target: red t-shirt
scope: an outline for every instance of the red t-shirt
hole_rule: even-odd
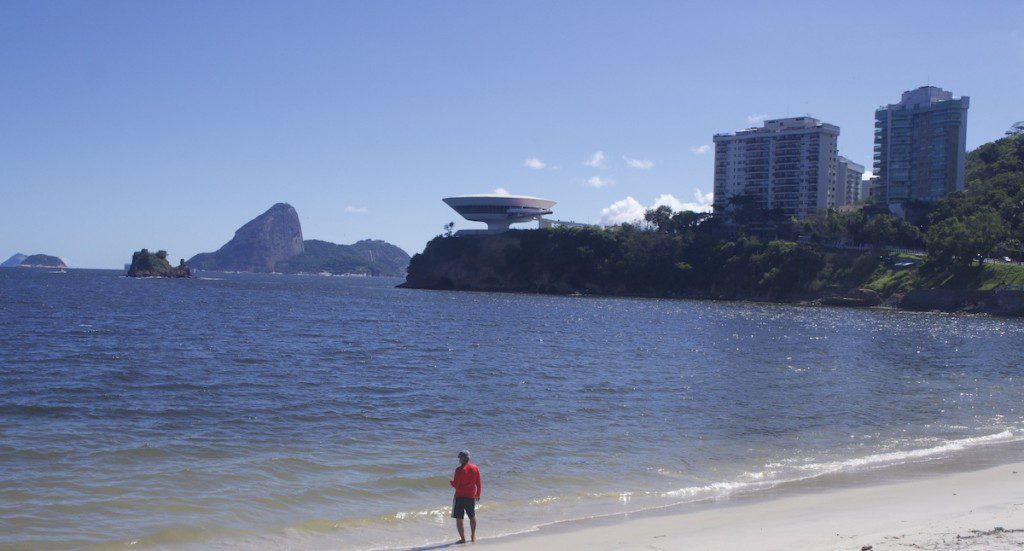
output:
[[[480,473],[476,465],[468,462],[465,466],[456,467],[453,480],[449,483],[455,488],[455,497],[472,498],[479,498],[482,490]]]

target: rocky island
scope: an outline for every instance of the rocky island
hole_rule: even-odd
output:
[[[187,262],[196,270],[239,272],[330,274],[351,274],[381,276],[403,276],[411,257],[401,249],[382,240],[363,240],[351,245],[342,245],[319,240],[304,240],[298,215],[294,207],[286,203],[278,203],[237,230],[233,238],[215,252],[197,254]]]
[[[11,267],[30,268],[49,268],[64,269],[68,267],[63,260],[55,256],[43,254],[25,255],[21,253],[17,253],[1,264],[0,267],[7,268]]]
[[[190,278],[192,273],[182,258],[177,267],[173,267],[167,259],[168,253],[162,249],[153,254],[146,249],[133,253],[132,262],[126,275],[130,277]]]

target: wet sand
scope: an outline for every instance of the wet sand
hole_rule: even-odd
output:
[[[743,549],[829,550],[972,549],[1024,549],[1024,463],[1014,463],[972,472],[938,475],[909,481],[808,492],[763,500],[741,501],[675,514],[626,516],[598,521],[583,521],[551,525],[523,535],[479,541],[466,547],[494,549],[528,549],[532,551],[564,551],[572,549],[716,550]]]

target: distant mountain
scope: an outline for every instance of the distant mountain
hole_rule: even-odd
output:
[[[30,268],[41,268],[67,268],[65,264],[59,257],[42,254],[37,254],[25,257],[17,267]]]
[[[277,271],[284,273],[319,273],[326,272],[334,274],[361,274],[379,276],[403,276],[410,260],[409,254],[398,247],[381,240],[363,240],[351,245],[341,245],[319,240],[306,240],[304,244],[304,252],[288,260],[277,263]]]
[[[274,272],[277,262],[290,259],[303,252],[303,241],[300,222],[296,211],[290,204],[279,203],[238,229],[232,239],[214,253],[201,253],[191,258],[187,264],[195,269],[221,271]]]
[[[188,261],[188,266],[198,270],[260,272],[358,274],[381,276],[403,276],[410,260],[409,255],[400,248],[380,240],[363,240],[351,245],[341,245],[319,240],[303,240],[301,226],[297,213],[293,207],[285,203],[278,203],[236,231],[234,238],[216,252],[198,254]]]
[[[0,268],[5,268],[16,267],[20,266],[24,259],[28,257],[27,255],[20,253],[16,253],[9,258],[1,264],[0,263]]]

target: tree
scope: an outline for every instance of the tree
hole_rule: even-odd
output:
[[[453,221],[448,223],[443,226],[444,230],[444,232],[443,236],[447,238],[447,237],[451,237],[453,233],[454,223]]]
[[[671,221],[673,213],[672,209],[667,206],[663,205],[653,209],[648,209],[645,213],[644,220],[652,226],[658,231],[663,232],[667,232],[671,231]]]
[[[969,234],[969,243],[973,253],[982,261],[990,256],[997,245],[1009,236],[1009,232],[1007,226],[995,211],[990,208],[984,208],[969,217],[964,223]]]
[[[1020,240],[1013,238],[1004,240],[997,245],[993,251],[993,255],[1000,258],[1005,257],[1018,261],[1024,258],[1024,244]]]
[[[999,244],[1009,237],[1009,229],[992,208],[984,207],[962,221],[959,217],[948,218],[932,226],[928,232],[927,243],[929,256],[941,265],[959,264],[965,266],[969,265],[976,259],[981,263],[992,254]]]
[[[970,249],[970,236],[966,227],[958,217],[952,217],[935,224],[929,229],[926,240],[929,259],[941,266],[949,266],[955,264],[969,264],[973,259]]]
[[[705,212],[698,212],[686,210],[687,211],[680,211],[674,214],[671,219],[671,226],[673,233],[680,234],[684,234],[692,231],[711,217],[711,213]]]
[[[864,225],[861,232],[864,241],[877,248],[880,248],[894,243],[897,235],[896,217],[889,215],[880,215],[872,218]]]
[[[1024,121],[1020,121],[1013,124],[1010,129],[1005,132],[1005,135],[1009,137],[1024,135]]]

